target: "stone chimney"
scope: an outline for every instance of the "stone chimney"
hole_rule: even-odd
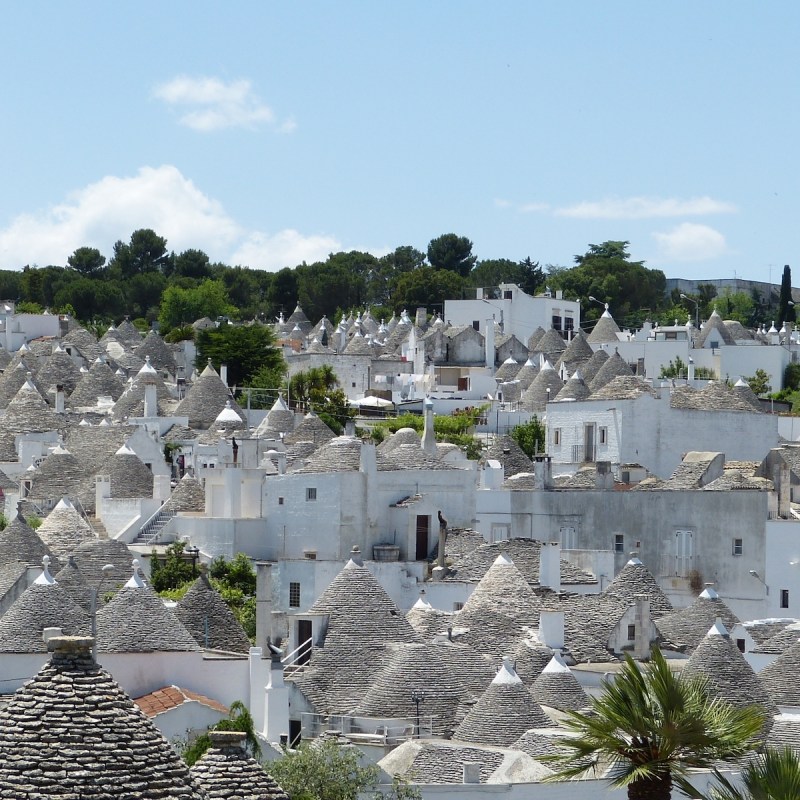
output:
[[[540,549],[540,560],[539,583],[541,588],[548,588],[557,592],[561,590],[560,560],[561,549],[560,542],[554,541],[548,543],[543,542]]]
[[[429,455],[436,456],[437,451],[434,428],[433,401],[429,398],[425,398],[423,402],[424,414],[424,430],[421,444],[423,451]]]
[[[783,519],[789,519],[791,515],[790,507],[791,493],[791,486],[789,466],[782,460],[778,470],[777,480],[778,508],[778,516]]]
[[[212,747],[223,748],[239,748],[243,750],[247,734],[241,731],[225,730],[210,730],[209,735]]]
[[[419,307],[416,309],[415,320],[415,325],[420,328],[424,328],[427,322],[427,311],[426,307]]]
[[[495,362],[495,322],[493,318],[486,320],[485,347],[485,366],[494,372]]]
[[[272,563],[265,561],[255,561],[256,575],[256,643],[258,647],[267,648],[267,643],[272,641],[273,634],[272,589]]]
[[[690,356],[688,359],[688,368],[687,373],[688,381],[692,383],[695,379],[695,365],[693,357]]]
[[[638,659],[643,659],[649,656],[650,650],[650,632],[651,628],[650,599],[648,595],[637,594],[635,597],[635,626],[634,657]]]
[[[483,765],[481,762],[462,762],[463,776],[463,784],[480,784],[480,772]]]
[[[552,489],[553,485],[552,476],[552,462],[550,456],[542,455],[538,455],[534,457],[534,489],[541,490],[547,490]]]
[[[564,646],[564,611],[542,610],[540,613],[538,636],[539,640],[546,646],[555,651],[560,651]]]
[[[614,484],[614,479],[610,461],[596,461],[595,487],[600,490],[606,491],[613,490]]]

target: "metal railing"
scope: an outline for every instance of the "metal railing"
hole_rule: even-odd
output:
[[[313,649],[313,643],[311,637],[300,644],[293,650],[288,653],[281,659],[281,663],[285,668],[290,667],[302,668],[310,660]],[[301,663],[300,659],[308,656]]]
[[[344,715],[326,715],[303,712],[301,716],[303,736],[309,738],[315,738],[326,732],[334,732],[355,741],[378,744],[395,745],[414,738],[431,738],[434,734],[434,715],[421,715],[418,722],[416,717],[403,717],[388,719],[373,719]]]
[[[176,515],[174,511],[168,510],[162,505],[141,527],[134,540],[135,544],[143,544],[148,545],[155,544],[170,520]]]

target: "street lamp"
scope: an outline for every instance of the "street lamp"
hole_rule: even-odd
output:
[[[765,586],[766,594],[769,595],[769,587],[756,570],[750,569],[749,574],[754,577]]]
[[[501,333],[504,333],[504,312],[503,308],[495,305],[486,299],[481,297],[481,301],[499,310],[500,312],[500,321],[499,325]]]
[[[601,306],[607,311],[609,307],[609,304],[607,303],[602,302],[593,296],[589,295],[591,296],[588,296],[588,300],[596,303]]]
[[[193,579],[197,577],[196,565],[198,557],[200,552],[199,547],[195,546],[189,546],[184,548],[184,552],[191,558],[192,564],[192,573]]]
[[[689,301],[695,305],[695,328],[699,330],[699,305],[698,301],[690,297],[683,293],[681,293],[679,298]]]
[[[411,693],[411,699],[416,707],[416,738],[420,738],[420,703],[424,701],[425,697],[424,691],[415,689]]]

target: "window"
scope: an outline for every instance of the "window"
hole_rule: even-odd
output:
[[[457,612],[463,609],[464,604],[461,602],[457,602],[457,601],[453,603],[453,612]]]
[[[561,442],[561,429],[554,429],[553,434],[553,442],[555,446],[560,446]]]
[[[290,582],[289,587],[289,607],[294,608],[300,608],[300,582]]]
[[[607,445],[607,427],[600,427],[598,430],[599,444],[603,445]]]
[[[634,641],[636,637],[636,628],[635,624],[629,624],[627,627],[627,635],[628,641]]]
[[[732,541],[732,555],[737,556],[743,555],[743,538],[734,538]]]
[[[711,340],[710,345],[712,350],[714,349],[718,349],[719,347],[719,341]]]
[[[780,608],[785,609],[789,609],[789,589],[780,589]]]
[[[503,295],[503,299],[512,300],[513,296],[512,290],[504,290]]]
[[[624,553],[624,534],[615,534],[614,541],[614,552],[619,553]]]
[[[473,320],[472,325],[472,326],[475,331],[480,331],[480,321],[478,320]]]
[[[554,330],[561,331],[562,329],[562,317],[558,314],[554,313],[552,317],[552,327]]]
[[[306,501],[315,501],[317,498],[317,489],[310,487],[306,489]]]
[[[564,331],[574,331],[574,318],[570,316],[565,316],[564,321]],[[568,313],[570,312],[565,312]]]
[[[278,497],[278,505],[283,505],[284,503],[284,497]]]
[[[746,643],[745,639],[736,639],[736,643],[737,647],[740,651],[740,652],[744,653],[746,649]]]

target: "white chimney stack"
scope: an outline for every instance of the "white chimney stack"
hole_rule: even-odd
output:
[[[485,347],[485,366],[494,372],[495,360],[495,322],[493,318],[486,320]]]
[[[228,384],[228,371],[227,364],[222,363],[220,366],[220,377],[223,383],[227,386]]]
[[[547,543],[543,542],[540,549],[540,568],[539,583],[542,588],[548,588],[557,592],[561,590],[560,562],[561,545],[556,541]]]
[[[542,610],[540,614],[538,636],[539,640],[546,646],[555,651],[560,651],[564,646],[564,611]]]
[[[56,385],[55,398],[55,409],[56,413],[64,413],[65,408],[64,395],[64,390],[62,384]]]

